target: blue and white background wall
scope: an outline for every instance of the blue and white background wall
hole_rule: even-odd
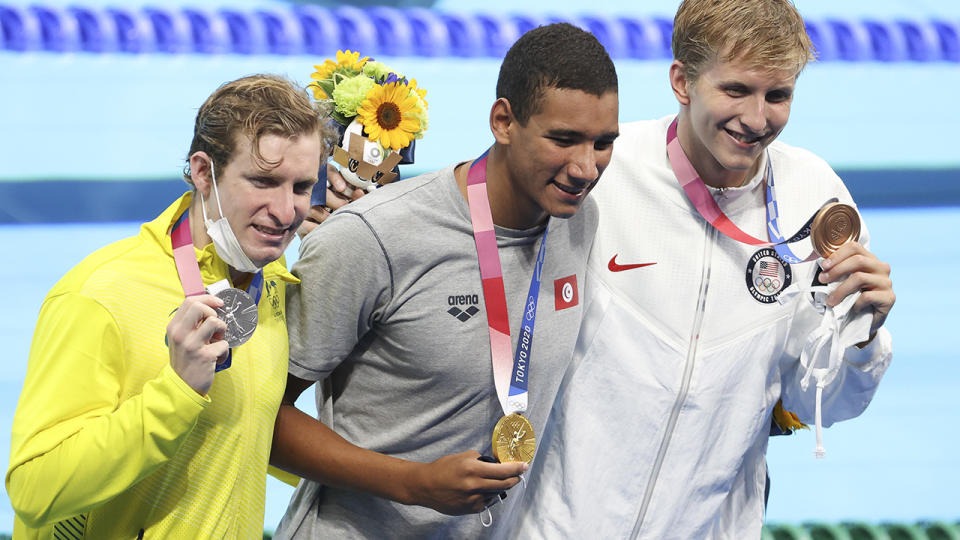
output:
[[[65,271],[97,247],[137,231],[137,222],[151,218],[187,187],[179,179],[197,107],[221,83],[253,72],[281,73],[306,85],[314,65],[345,47],[379,58],[417,79],[429,92],[431,125],[407,176],[478,155],[491,141],[486,123],[502,52],[526,27],[562,18],[592,29],[613,52],[620,77],[621,121],[659,117],[677,110],[667,83],[669,29],[677,0],[584,2],[568,0],[489,1],[440,0],[430,5],[384,8],[243,0],[215,2],[173,2],[149,11],[143,5],[96,0],[48,0],[43,3],[0,1],[0,245],[7,255],[0,276],[4,283],[5,309],[0,310],[0,429],[0,464],[8,462],[10,425],[23,379],[33,326],[44,294]],[[952,488],[960,483],[953,397],[960,382],[959,358],[951,338],[958,324],[956,304],[960,255],[954,238],[960,230],[960,152],[954,132],[960,121],[960,3],[930,0],[796,0],[822,56],[800,76],[790,123],[781,139],[811,149],[829,161],[847,181],[871,228],[875,253],[891,263],[898,302],[888,322],[895,339],[896,359],[869,410],[861,417],[827,430],[828,459],[814,462],[810,432],[771,441],[769,458],[773,487],[767,518],[772,521],[960,519],[960,503]],[[286,505],[291,489],[270,480],[265,528],[273,529]],[[12,530],[13,514],[5,493],[0,493],[0,532]]]

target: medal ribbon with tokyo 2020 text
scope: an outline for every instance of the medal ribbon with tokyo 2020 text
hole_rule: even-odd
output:
[[[723,234],[740,242],[760,247],[772,247],[782,259],[788,263],[800,263],[815,260],[818,256],[815,251],[804,258],[798,257],[788,245],[804,239],[810,235],[816,212],[797,233],[786,240],[782,236],[771,161],[768,153],[765,167],[767,231],[771,241],[763,241],[744,232],[727,217],[719,207],[683,150],[677,136],[677,117],[671,123],[667,132],[667,150],[670,163],[675,175],[684,191],[701,216]],[[839,199],[831,198],[822,207]]]
[[[175,262],[183,289],[186,297],[201,295],[206,293],[196,256],[190,229],[189,210],[186,210],[174,224],[170,234]],[[246,291],[254,300],[258,305],[263,288],[263,273],[260,269],[254,276]],[[226,360],[216,366],[215,373],[229,368],[232,363],[232,348],[228,353]]]
[[[468,173],[467,197],[481,274],[484,302],[487,314],[495,388],[505,416],[526,411],[528,399],[528,383],[533,337],[547,236],[547,228],[543,233],[521,321],[519,338],[511,367],[510,356],[510,330],[502,272],[486,184],[487,149],[471,166]]]

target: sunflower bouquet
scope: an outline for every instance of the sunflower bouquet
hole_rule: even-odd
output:
[[[428,125],[426,90],[418,87],[415,79],[408,79],[382,63],[348,50],[336,52],[336,60],[326,59],[311,76],[313,80],[308,86],[316,99],[329,102],[333,107],[331,115],[341,128],[342,138],[339,147],[334,149],[333,160],[338,163],[345,180],[358,187],[369,188],[375,183],[385,184],[395,179],[397,163],[413,163],[413,142],[422,137]]]

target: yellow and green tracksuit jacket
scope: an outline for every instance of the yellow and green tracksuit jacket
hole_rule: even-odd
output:
[[[274,422],[285,385],[288,355],[284,292],[286,282],[296,282],[282,259],[265,266],[258,327],[250,341],[232,351],[232,367],[217,374],[208,396],[199,396],[170,368],[165,328],[184,298],[171,247],[170,228],[191,203],[190,192],[172,204],[157,219],[142,226],[140,233],[94,252],[65,275],[48,294],[42,305],[31,348],[26,378],[13,423],[11,458],[5,483],[16,514],[14,536],[20,540],[36,538],[217,538],[262,538],[265,483]],[[211,245],[195,252],[206,285],[228,277],[228,268]]]

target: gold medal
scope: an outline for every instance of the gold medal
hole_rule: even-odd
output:
[[[501,463],[512,462],[521,462],[531,463],[536,449],[536,440],[532,424],[522,414],[514,413],[500,419],[493,430],[492,445],[493,454]]]
[[[811,237],[814,248],[818,254],[825,258],[830,256],[845,243],[858,240],[860,232],[860,221],[856,210],[851,206],[840,203],[830,203],[823,207],[817,214],[811,226]]]

